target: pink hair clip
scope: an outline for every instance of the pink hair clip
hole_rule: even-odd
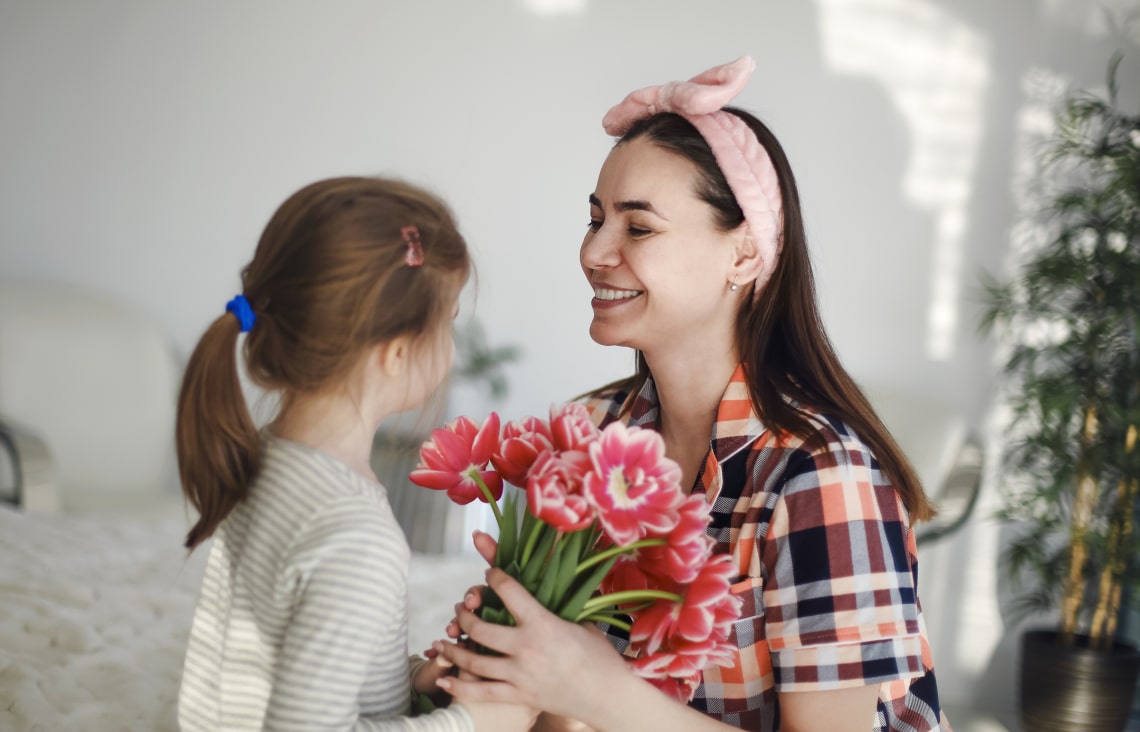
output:
[[[424,261],[424,255],[419,232],[417,227],[413,225],[401,227],[401,235],[407,245],[407,249],[405,257],[405,263],[410,267],[417,267],[422,265]]]

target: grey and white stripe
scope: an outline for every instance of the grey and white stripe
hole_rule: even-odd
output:
[[[389,506],[383,487],[359,475],[340,462],[316,450],[265,435],[262,467],[247,497],[220,526],[213,539],[187,649],[179,701],[179,721],[182,730],[406,730],[410,732],[475,732],[472,718],[458,705],[420,717],[410,718],[410,674],[419,665],[407,653],[407,579],[409,548]]]

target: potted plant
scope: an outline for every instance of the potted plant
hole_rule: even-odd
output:
[[[1039,162],[1039,205],[1032,218],[1038,238],[1007,282],[988,281],[983,330],[994,332],[1005,349],[1004,396],[1010,415],[1002,474],[1003,518],[1017,522],[1024,529],[1005,551],[1006,567],[1020,594],[1023,610],[1059,610],[1056,628],[1028,631],[1022,638],[1021,712],[1024,728],[1035,732],[1125,729],[1140,663],[1136,647],[1122,641],[1118,621],[1128,604],[1140,602],[1140,450],[1137,445],[1140,407],[1140,117],[1119,110],[1117,78],[1120,55],[1109,64],[1107,96],[1070,92],[1059,109],[1056,127]]]

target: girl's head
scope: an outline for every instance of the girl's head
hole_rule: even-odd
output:
[[[753,66],[747,57],[684,81],[638,90],[610,111],[603,123],[607,130],[620,135],[599,176],[598,190],[591,198],[591,224],[581,251],[583,269],[596,290],[591,335],[601,343],[627,345],[638,349],[638,373],[629,387],[634,393],[650,374],[646,353],[660,345],[676,353],[717,353],[728,349],[744,366],[754,407],[768,426],[814,440],[811,424],[787,398],[844,420],[869,444],[916,520],[932,516],[932,509],[911,466],[833,350],[819,314],[797,188],[786,154],[769,128],[744,110],[724,106],[744,85]]]
[[[342,387],[370,349],[403,337],[424,362],[409,380],[406,408],[417,406],[445,375],[451,357],[450,322],[471,266],[466,245],[447,206],[433,195],[408,183],[374,178],[350,177],[318,181],[294,193],[277,209],[262,234],[252,261],[242,271],[242,293],[255,317],[242,348],[245,365],[252,382],[280,395],[313,394]],[[259,465],[260,440],[242,395],[235,354],[241,323],[228,312],[215,320],[203,335],[188,364],[179,400],[177,443],[182,488],[201,516],[186,540],[191,549],[207,537],[242,498]]]

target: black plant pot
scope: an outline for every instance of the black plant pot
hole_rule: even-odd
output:
[[[1122,732],[1128,722],[1140,665],[1140,655],[1136,648],[1118,643],[1110,652],[1089,649],[1087,636],[1078,636],[1075,645],[1061,646],[1054,631],[1029,631],[1024,634],[1022,645],[1020,704],[1022,724],[1025,732]]]

